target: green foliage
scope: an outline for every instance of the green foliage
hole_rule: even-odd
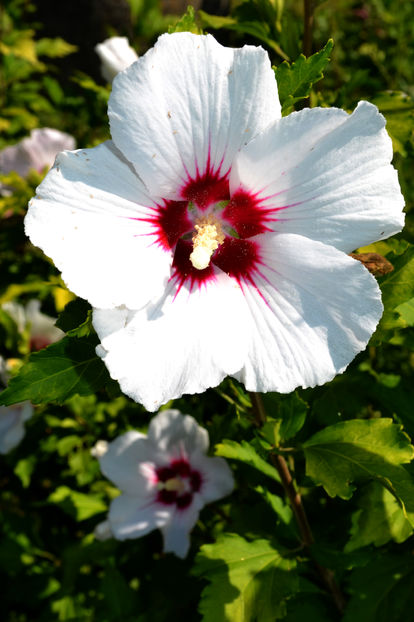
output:
[[[303,3],[278,0],[246,0],[234,3],[227,15],[195,14],[190,6],[184,16],[165,15],[158,0],[130,0],[132,19],[130,43],[143,55],[162,31],[216,31],[221,44],[237,47],[245,44],[264,45],[277,65],[276,74],[284,114],[305,104],[351,108],[362,98],[375,103],[386,118],[396,155],[394,161],[407,203],[406,229],[397,237],[361,249],[382,254],[395,268],[380,278],[385,313],[367,351],[360,354],[346,372],[324,386],[283,395],[265,394],[266,424],[253,412],[251,396],[233,379],[201,396],[184,396],[170,405],[194,416],[208,430],[217,454],[231,461],[237,487],[231,496],[204,509],[192,532],[190,556],[184,561],[162,553],[162,539],[157,531],[137,540],[100,542],[92,535],[96,525],[106,518],[110,501],[120,493],[102,474],[90,448],[101,438],[109,441],[132,429],[146,432],[151,416],[121,393],[96,355],[91,306],[69,293],[54,267],[24,236],[23,220],[28,202],[45,173],[32,170],[25,179],[13,172],[0,178],[9,191],[0,196],[0,303],[40,298],[43,311],[54,317],[67,336],[61,341],[31,354],[30,330],[21,331],[9,313],[0,307],[0,355],[12,379],[0,398],[7,405],[27,398],[38,404],[32,418],[25,423],[26,436],[9,454],[0,456],[0,504],[2,515],[0,539],[0,577],[3,618],[9,622],[52,622],[59,620],[90,622],[240,621],[335,622],[341,618],[331,592],[334,580],[346,599],[344,622],[406,622],[412,618],[414,495],[412,449],[407,434],[414,438],[414,366],[413,181],[414,77],[414,4],[383,0],[360,4],[352,0],[315,4],[312,57],[300,55],[303,36]],[[79,147],[92,146],[109,137],[106,108],[110,89],[79,70],[74,47],[60,37],[44,38],[31,0],[6,0],[0,15],[0,148],[17,142],[36,127],[51,126],[75,135]],[[304,547],[295,515],[270,456],[276,451],[285,457],[293,478],[292,487],[300,494],[313,534],[314,544]],[[330,586],[323,579],[319,567],[329,568]],[[326,72],[332,49],[331,36],[335,41],[335,52]]]
[[[333,41],[330,39],[321,51],[307,58],[302,53],[296,61],[290,64],[286,60],[274,69],[278,86],[279,96],[282,107],[282,114],[285,115],[293,111],[295,103],[309,97],[312,86],[317,82],[323,78],[323,72],[329,62],[331,53],[333,48]]]
[[[301,429],[305,423],[308,406],[305,401],[300,398],[296,391],[291,394],[283,397],[276,394],[268,393],[263,396],[263,401],[266,412],[271,416],[267,418],[265,425],[261,428],[260,433],[270,444],[276,447],[282,442],[294,437]]]
[[[204,622],[225,622],[230,619],[234,622],[270,622],[283,618],[286,613],[286,600],[298,590],[298,580],[295,570],[296,563],[266,540],[257,540],[250,542],[237,535],[228,534],[218,539],[215,544],[203,546],[197,557],[193,571],[198,576],[208,580],[211,584],[203,590],[200,608]]]
[[[393,141],[393,147],[394,151],[399,153],[403,156],[407,156],[407,148],[413,147],[414,131],[414,99],[402,91],[389,91],[377,94],[371,101],[377,106],[382,114],[386,117],[387,123],[386,128]]]
[[[107,510],[107,506],[102,500],[100,495],[85,494],[72,490],[66,486],[59,486],[48,498],[49,502],[57,505],[65,512],[74,518],[78,521],[82,521]]]
[[[215,446],[215,451],[216,455],[226,458],[237,460],[245,463],[260,471],[265,475],[277,481],[281,481],[275,469],[258,455],[253,447],[248,442],[244,441],[240,444],[235,441],[229,440],[225,440],[221,443]]]
[[[281,17],[283,5],[281,1],[272,2],[269,0],[244,0],[236,5],[233,12],[233,16],[220,16],[210,15],[203,11],[198,12],[202,28],[215,30],[226,29],[234,31],[242,35],[250,35],[266,45],[270,49],[284,59],[288,59],[287,55],[280,46]],[[257,19],[259,14],[263,19]]]
[[[380,282],[383,303],[385,308],[384,312],[377,330],[373,339],[377,341],[387,337],[387,331],[397,328],[403,328],[414,325],[414,318],[412,312],[412,308],[414,301],[414,246],[410,245],[400,256],[393,253],[387,255],[394,267],[394,270],[382,278]]]
[[[351,576],[351,597],[343,619],[346,622],[402,622],[412,619],[412,591],[414,587],[414,562],[412,554],[397,555],[390,554],[378,556],[364,568],[356,569]]]
[[[28,362],[22,366],[19,373],[10,382],[8,387],[0,395],[0,404],[11,405],[25,400],[29,400],[36,404],[47,402],[62,403],[73,395],[90,395],[105,385],[109,379],[108,373],[103,363],[95,356],[95,339],[66,337],[57,343],[51,345],[39,352],[32,354]]]
[[[177,21],[175,25],[168,28],[168,33],[181,32],[191,32],[195,34],[202,34],[202,29],[198,26],[195,15],[194,9],[191,5],[187,7],[187,12]]]
[[[374,482],[367,486],[358,503],[361,509],[356,511],[352,517],[351,537],[344,550],[349,551],[372,544],[379,547],[392,540],[396,542],[403,542],[413,534],[413,528],[405,514],[404,509],[395,497],[385,488]]]
[[[411,461],[414,455],[414,450],[407,435],[402,432],[400,427],[388,419],[376,419],[374,420],[354,420],[336,424],[318,432],[307,440],[303,445],[306,461],[306,473],[318,484],[322,484],[329,495],[333,497],[337,495],[344,499],[349,499],[356,487],[351,483],[375,480],[387,487],[404,505],[411,523],[414,524],[414,482],[402,465]]]

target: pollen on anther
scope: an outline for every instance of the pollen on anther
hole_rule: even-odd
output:
[[[193,267],[199,270],[202,270],[208,267],[212,254],[225,239],[220,222],[216,221],[213,216],[210,215],[205,218],[199,220],[195,226],[196,234],[192,237],[193,246],[193,250],[189,257]]]

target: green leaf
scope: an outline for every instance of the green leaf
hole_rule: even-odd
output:
[[[282,441],[288,440],[297,434],[305,423],[308,406],[295,392],[288,395],[282,395],[274,393],[267,393],[262,396],[265,411],[272,416],[268,418],[268,422],[261,428],[260,434],[266,438],[272,445],[277,446]]]
[[[104,512],[107,510],[107,506],[99,495],[93,494],[85,494],[72,490],[66,486],[59,486],[48,498],[49,502],[57,505],[69,515],[79,521],[85,520],[96,514]]]
[[[223,442],[215,446],[215,455],[240,461],[251,466],[272,479],[280,482],[280,478],[277,472],[273,467],[257,454],[253,447],[247,441],[242,441],[241,444],[235,441],[225,439]]]
[[[357,510],[352,517],[351,537],[345,548],[345,552],[349,552],[359,548],[373,544],[378,547],[383,545],[392,540],[399,543],[404,542],[413,532],[413,528],[407,518],[401,505],[389,491],[377,483],[372,481],[366,488],[358,503],[361,509]]]
[[[211,582],[203,591],[199,609],[203,616],[203,622],[273,622],[284,617],[286,613],[286,600],[298,590],[298,579],[295,571],[296,565],[295,561],[284,556],[267,540],[257,540],[250,542],[236,534],[227,534],[219,539],[215,544],[203,546],[195,561],[194,574]]]
[[[397,306],[395,310],[400,316],[405,323],[406,326],[414,326],[414,297],[409,300]]]
[[[56,38],[52,39],[48,38],[43,38],[36,42],[36,51],[39,56],[46,56],[50,58],[60,58],[68,55],[73,53],[77,51],[77,46],[71,44],[65,41],[61,38]]]
[[[132,613],[135,605],[135,595],[133,591],[128,585],[121,573],[115,568],[107,567],[102,582],[102,592],[104,596],[105,603],[107,610],[110,614],[111,619],[116,620],[124,620],[126,616]]]
[[[249,35],[258,39],[287,61],[288,57],[274,38],[270,29],[269,24],[266,20],[260,21],[257,18],[258,7],[256,3],[247,1],[239,4],[234,10],[234,16],[221,16],[211,15],[201,10],[197,11],[199,16],[202,28],[218,30],[222,28],[232,30],[244,35]]]
[[[30,399],[34,404],[50,402],[62,403],[67,399],[75,394],[84,395],[94,393],[109,381],[109,375],[104,365],[95,353],[95,341],[87,338],[82,339],[66,337],[42,350],[31,355],[28,362],[22,366],[19,372],[10,382],[6,390],[0,393],[0,405],[9,405]]]
[[[414,100],[408,95],[399,91],[388,91],[376,95],[371,101],[378,107],[380,111],[386,118],[387,123],[386,128],[392,139],[393,143],[393,149],[404,156],[408,155],[406,149],[409,143],[413,144],[414,130]]]
[[[352,573],[350,586],[351,598],[345,611],[343,622],[407,622],[412,619],[412,596],[414,589],[414,558],[411,551],[404,555],[401,551],[399,555],[382,555],[363,568],[359,568]]]
[[[297,60],[291,64],[285,61],[275,68],[274,67],[278,88],[280,101],[282,105],[282,114],[286,115],[292,111],[295,103],[309,96],[312,86],[317,82],[323,78],[323,71],[327,65],[330,59],[330,55],[333,48],[333,42],[331,38],[321,51],[307,58],[302,53]]]
[[[384,306],[384,312],[373,339],[376,341],[380,341],[388,330],[400,327],[406,327],[408,323],[401,314],[400,310],[411,322],[410,309],[414,295],[414,246],[410,245],[402,255],[387,257],[394,266],[394,271],[379,280],[382,293],[382,299]],[[404,307],[402,303],[409,303],[409,307]]]
[[[303,444],[306,460],[306,472],[317,484],[321,484],[332,498],[337,495],[344,499],[350,499],[355,488],[351,483],[370,480],[377,480],[388,488],[406,504],[407,511],[414,517],[414,484],[408,473],[401,465],[410,461],[414,455],[414,449],[410,444],[408,436],[401,431],[401,426],[392,423],[392,419],[353,420],[333,425],[315,434]]]
[[[63,311],[59,316],[56,322],[56,326],[68,334],[68,336],[84,337],[89,335],[92,331],[92,309],[88,302],[78,297],[77,299],[70,301],[65,307]]]
[[[76,622],[86,622],[91,616],[87,616],[87,612],[81,605],[79,596],[71,596],[67,595],[55,600],[51,604],[51,608],[54,613],[57,614],[57,621]]]
[[[18,476],[21,481],[24,488],[26,488],[30,485],[31,477],[35,467],[38,458],[34,455],[29,456],[29,457],[19,460],[14,469],[14,473]]]
[[[293,514],[291,509],[289,505],[285,504],[282,499],[278,496],[273,494],[268,490],[261,486],[257,486],[253,489],[263,497],[266,502],[272,509],[281,521],[286,525],[290,525],[292,521]]]
[[[185,32],[190,32],[194,34],[203,34],[203,32],[196,22],[195,13],[193,6],[187,6],[187,10],[185,14],[176,22],[174,26],[170,26],[168,29],[168,33]]]

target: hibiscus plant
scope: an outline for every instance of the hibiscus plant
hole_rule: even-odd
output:
[[[352,622],[405,622],[411,618],[414,519],[413,374],[414,243],[411,211],[414,143],[414,98],[409,27],[414,11],[409,2],[390,26],[394,0],[371,3],[340,0],[341,12],[308,1],[243,0],[214,15],[189,7],[183,17],[165,15],[164,5],[130,2],[126,29],[80,46],[94,57],[95,77],[87,75],[76,45],[43,37],[41,2],[8,1],[3,16],[4,91],[0,163],[0,465],[2,609],[8,621],[159,622],[173,618],[207,622]]]

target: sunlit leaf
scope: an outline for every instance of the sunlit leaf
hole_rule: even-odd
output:
[[[98,494],[86,494],[75,491],[65,486],[60,486],[48,497],[48,501],[59,506],[63,511],[79,521],[85,520],[96,514],[104,512],[107,510],[107,506]]]
[[[225,458],[237,460],[245,463],[253,467],[269,477],[277,481],[281,481],[277,471],[272,466],[259,456],[252,446],[246,441],[239,443],[235,441],[225,439],[222,443],[215,446],[215,454]]]
[[[287,114],[292,111],[295,103],[308,97],[311,89],[314,84],[323,78],[323,71],[328,64],[333,47],[333,41],[330,39],[321,51],[307,58],[302,53],[297,60],[291,64],[285,61],[275,68],[275,73],[278,86],[279,96],[282,106],[282,114]]]
[[[77,394],[86,395],[93,393],[104,386],[109,380],[109,375],[103,363],[95,354],[95,341],[87,338],[81,339],[66,337],[60,341],[32,354],[27,363],[22,366],[19,372],[10,382],[7,388],[0,395],[0,404],[8,405],[27,400],[36,404],[48,402],[62,403],[70,397]]]
[[[286,613],[286,600],[298,590],[298,580],[295,570],[295,561],[284,555],[267,540],[256,540],[250,543],[239,535],[229,534],[220,538],[215,544],[203,546],[197,556],[193,573],[211,582],[203,591],[199,609],[203,616],[203,622],[254,622],[273,622],[284,617]]]
[[[385,117],[387,122],[386,128],[392,139],[394,151],[399,152],[402,156],[407,156],[407,144],[413,142],[414,134],[414,99],[405,93],[398,91],[388,91],[379,94],[372,98],[371,100]]]
[[[413,528],[405,515],[403,507],[387,489],[374,482],[367,486],[358,503],[361,509],[357,510],[353,515],[352,520],[351,537],[346,546],[345,551],[351,551],[361,547],[373,544],[378,547],[390,541],[403,542],[413,533]]]
[[[393,423],[391,419],[373,419],[371,420],[355,420],[343,422],[328,427],[315,434],[303,444],[306,460],[306,472],[317,484],[321,484],[332,498],[337,495],[347,500],[351,497],[355,488],[353,482],[376,480],[390,489],[405,505],[407,513],[414,519],[414,484],[409,474],[402,465],[411,461],[414,455],[414,449],[410,443],[409,437],[401,431],[401,426]]]

